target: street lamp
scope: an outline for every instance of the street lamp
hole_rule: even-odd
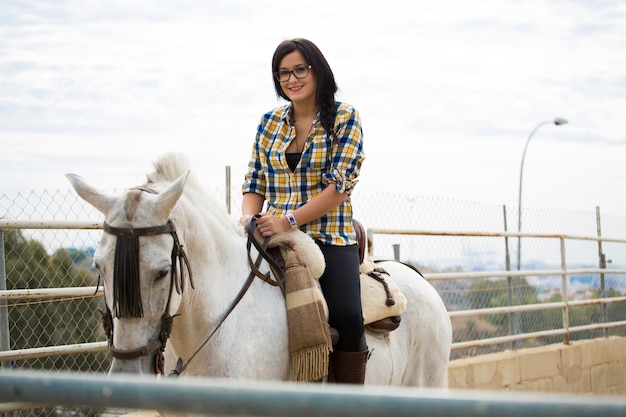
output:
[[[524,161],[529,142],[537,130],[544,125],[553,123],[557,126],[568,123],[567,120],[560,118],[556,118],[552,121],[545,121],[540,123],[530,132],[523,151],[520,168],[519,184],[518,205],[518,217],[517,260],[517,270],[520,271],[521,267],[521,224],[522,202],[521,198],[522,196],[522,184]],[[513,334],[519,334],[521,329],[521,318],[519,313],[514,313],[512,320],[513,320]],[[515,304],[520,305],[521,303],[521,287],[519,284],[521,281],[521,277],[517,277],[515,281],[518,281],[516,295],[516,299]],[[515,348],[519,348],[520,343],[518,340],[515,344]],[[509,301],[512,302],[512,292],[509,295]]]
[[[563,125],[568,123],[568,121],[562,118],[557,118],[551,121],[545,121],[538,124],[530,133],[526,142],[521,160],[519,182],[518,207],[518,233],[521,233],[521,223],[522,201],[522,186],[523,170],[525,157],[529,142],[537,130],[542,126],[548,124],[553,124],[557,126]],[[518,236],[517,261],[517,270],[520,270],[521,256],[521,236]]]

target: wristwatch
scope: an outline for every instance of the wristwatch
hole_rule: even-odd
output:
[[[289,222],[290,226],[291,226],[291,230],[297,229],[298,227],[296,220],[294,216],[291,212],[288,212],[285,216]]]

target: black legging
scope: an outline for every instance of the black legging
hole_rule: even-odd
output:
[[[351,352],[357,352],[365,349],[364,332],[360,291],[359,254],[357,245],[341,246],[325,245],[317,242],[323,253],[326,264],[326,268],[319,281],[329,309],[329,324],[339,332],[339,340],[335,348],[340,351]]]

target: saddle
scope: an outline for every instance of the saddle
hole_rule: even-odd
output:
[[[376,266],[376,260],[365,257],[365,252],[371,245],[364,227],[360,221],[353,219],[352,223],[356,233],[359,252],[361,285],[361,294],[365,327],[374,332],[381,333],[389,332],[398,328],[401,322],[401,314],[406,307],[406,298],[384,269]]]

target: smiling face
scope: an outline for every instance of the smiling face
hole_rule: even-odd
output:
[[[314,69],[310,68],[307,76],[299,79],[291,73],[288,80],[280,83],[283,93],[294,103],[305,104],[315,104],[317,85],[317,80],[314,73]],[[284,56],[280,63],[279,71],[293,71],[298,68],[306,68],[310,65],[299,51],[296,50]]]

